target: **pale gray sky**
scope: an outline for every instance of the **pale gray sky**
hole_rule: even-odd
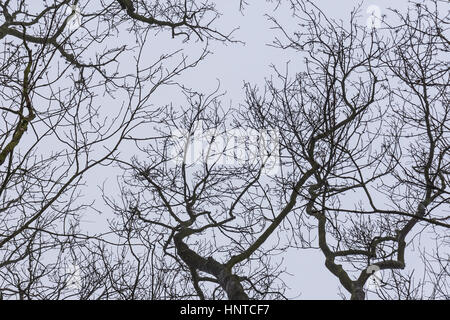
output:
[[[245,44],[233,44],[211,43],[210,50],[214,53],[194,69],[190,70],[180,78],[181,82],[199,91],[208,92],[216,88],[219,78],[222,90],[227,91],[224,101],[231,101],[236,105],[244,99],[242,88],[244,81],[262,85],[266,77],[272,74],[271,63],[282,68],[287,62],[291,60],[290,68],[295,71],[296,56],[295,52],[285,51],[268,46],[278,33],[270,28],[274,25],[266,19],[267,14],[276,16],[288,29],[295,30],[296,22],[292,17],[288,6],[283,5],[274,12],[275,5],[261,0],[251,0],[242,15],[238,10],[238,1],[229,0],[225,1],[216,1],[219,11],[223,14],[217,25],[219,29],[228,30],[239,27],[234,35],[236,39],[245,42]],[[287,270],[293,276],[288,276],[284,279],[291,288],[287,297],[303,299],[339,299],[338,291],[339,281],[324,267],[324,257],[320,251],[311,249],[298,251],[291,249],[283,256]],[[334,1],[330,0],[320,0],[314,2],[331,18],[347,21],[351,11],[355,6],[361,3],[361,23],[365,24],[371,15],[365,11],[371,6],[375,5],[379,7],[381,14],[385,14],[389,17],[388,7],[394,7],[404,11],[407,6],[408,0],[390,1],[386,0],[361,2],[349,0]],[[181,39],[171,39],[169,33],[160,33],[148,44],[145,53],[150,59],[168,51],[183,47],[187,55],[196,55],[205,43],[181,43]],[[87,177],[88,198],[97,199],[96,206],[100,211],[104,207],[98,199],[99,193],[98,187],[106,178],[110,182],[114,182],[114,170],[108,167],[100,167],[89,173]],[[181,97],[174,96],[169,89],[164,89],[152,99],[154,105],[169,103],[183,103]],[[86,214],[86,220],[92,221],[88,224],[93,231],[100,225],[89,218],[97,220],[96,213]],[[114,194],[114,183],[107,183],[107,189]],[[122,147],[123,153],[128,151]]]

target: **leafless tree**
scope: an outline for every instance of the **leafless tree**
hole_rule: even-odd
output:
[[[279,34],[272,46],[295,52],[297,58],[283,69],[273,66],[273,74],[262,88],[247,82],[244,88],[244,101],[239,105],[227,106],[219,88],[208,95],[177,82],[178,75],[197,66],[208,54],[207,47],[194,59],[187,58],[180,49],[148,61],[149,37],[160,31],[185,42],[234,41],[230,33],[222,33],[213,26],[219,15],[212,1],[158,1],[128,0],[100,1],[102,6],[92,7],[85,1],[0,1],[1,14],[0,107],[2,115],[0,131],[0,297],[8,299],[287,299],[286,268],[283,259],[288,251],[298,253],[298,259],[307,259],[306,248],[322,252],[326,269],[338,278],[345,292],[342,297],[361,300],[375,295],[383,299],[448,299],[448,254],[450,145],[449,115],[448,16],[442,13],[443,1],[433,0],[411,3],[408,13],[393,10],[377,30],[360,21],[360,8],[355,8],[347,22],[332,20],[310,0],[288,0],[297,29],[268,16]],[[82,224],[83,212],[97,213],[82,192],[90,172],[101,166],[118,168],[124,173],[118,177],[119,196],[104,187],[103,200],[112,215],[105,232],[89,233]],[[157,89],[169,85],[172,91],[184,93],[185,103],[154,107],[151,100]],[[134,147],[133,157],[120,152],[124,144]],[[374,287],[369,285],[376,270],[383,274]],[[238,1],[242,12],[247,1]],[[422,272],[415,268],[421,260]]]
[[[134,9],[123,10],[118,1],[101,1],[101,6],[88,6],[88,1],[8,1],[0,1],[0,38],[2,42],[0,64],[0,111],[2,115],[0,122],[0,294],[1,298],[63,298],[68,296],[69,279],[74,275],[69,264],[76,262],[86,277],[81,285],[80,298],[105,297],[125,297],[125,286],[132,286],[127,279],[115,279],[116,268],[127,268],[120,255],[107,255],[117,249],[105,246],[105,239],[91,236],[79,227],[83,211],[92,204],[83,198],[83,185],[91,169],[111,162],[118,154],[119,146],[139,124],[147,123],[161,111],[152,107],[149,101],[156,89],[166,84],[172,84],[180,73],[197,65],[207,54],[206,49],[194,60],[184,56],[181,49],[172,52],[162,49],[161,56],[152,61],[143,55],[149,36],[157,32],[169,30],[169,37],[182,36],[186,42],[194,33],[196,39],[230,41],[229,35],[223,35],[212,27],[217,14],[212,4],[189,1],[171,1],[171,4],[147,1],[133,1]],[[111,258],[104,269],[95,266],[102,261],[97,257]],[[125,73],[120,66],[125,60],[128,66]],[[117,47],[117,37],[124,39]],[[149,251],[146,260],[154,256]]]
[[[292,76],[277,71],[278,84],[273,79],[267,83],[265,94],[261,95],[255,88],[248,87],[248,107],[252,111],[251,122],[261,127],[270,126],[279,128],[285,160],[282,167],[287,169],[286,178],[280,181],[280,187],[302,204],[287,214],[303,232],[314,230],[317,234],[317,245],[324,255],[326,268],[337,277],[352,299],[365,299],[364,286],[374,270],[397,270],[406,268],[405,254],[407,245],[430,230],[434,238],[444,237],[448,227],[449,191],[449,97],[448,40],[448,16],[439,16],[438,2],[432,0],[426,4],[413,4],[408,15],[397,12],[399,24],[385,25],[381,30],[369,29],[357,22],[358,10],[353,11],[348,24],[330,19],[310,1],[290,1],[301,30],[292,34],[273,19],[283,38],[277,39],[274,44],[278,48],[296,50],[304,59],[304,70]],[[292,230],[301,236],[302,231]]]
[[[398,13],[398,25],[385,25],[379,30],[369,28],[358,20],[359,8],[352,12],[348,23],[332,20],[310,1],[290,1],[300,30],[293,33],[271,17],[281,36],[272,44],[280,49],[297,51],[303,67],[292,75],[289,64],[285,71],[274,68],[275,73],[263,89],[246,84],[246,101],[237,111],[223,112],[217,97],[188,93],[187,103],[182,112],[167,108],[159,138],[140,147],[144,155],[130,162],[119,161],[126,173],[121,180],[122,201],[108,200],[109,205],[123,220],[122,225],[136,231],[136,238],[152,239],[167,261],[173,261],[192,296],[204,299],[284,298],[279,261],[288,248],[316,248],[324,254],[326,267],[340,282],[352,299],[365,299],[368,291],[374,291],[382,298],[427,298],[420,292],[431,292],[430,298],[446,298],[443,282],[448,282],[445,256],[439,256],[438,263],[426,268],[428,279],[435,289],[422,291],[425,282],[414,283],[413,273],[405,273],[407,248],[418,238],[431,234],[431,238],[443,238],[448,228],[449,137],[448,66],[445,54],[448,49],[445,25],[447,18],[438,16],[437,2],[430,1],[428,5],[412,5],[409,15]],[[264,156],[237,167],[224,166],[220,161],[235,145],[229,140],[214,147],[221,135],[236,129],[259,132],[270,129],[279,133],[280,171],[272,176],[264,175]],[[188,158],[195,140],[196,127],[209,138],[201,149],[203,156],[190,163]],[[367,289],[367,282],[376,270],[392,272],[390,277],[381,279],[377,290]],[[173,155],[173,138],[184,131],[182,148]]]
[[[262,230],[266,220],[272,218],[264,216],[264,207],[270,205],[268,194],[263,193],[261,182],[262,168],[260,158],[242,159],[237,166],[230,164],[238,145],[242,147],[242,140],[236,144],[233,138],[240,138],[237,134],[230,135],[231,132],[240,132],[238,127],[230,121],[228,112],[224,112],[217,94],[205,95],[185,89],[187,104],[179,110],[168,106],[161,118],[162,125],[155,143],[139,142],[145,160],[134,159],[130,162],[119,161],[126,174],[121,181],[123,199],[120,203],[111,198],[107,201],[121,219],[119,230],[130,229],[138,241],[151,241],[152,245],[163,251],[166,261],[174,261],[180,284],[180,290],[190,289],[177,297],[197,297],[201,299],[217,299],[227,297],[231,299],[282,297],[282,289],[274,282],[279,274],[278,267],[270,264],[271,248],[251,255],[259,247],[252,244],[254,236]]]

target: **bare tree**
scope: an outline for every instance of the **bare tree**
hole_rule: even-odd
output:
[[[268,206],[268,195],[261,193],[262,162],[260,157],[241,159],[238,165],[233,165],[236,149],[242,146],[243,140],[236,142],[235,138],[248,138],[239,134],[247,131],[240,131],[223,110],[217,94],[205,95],[185,89],[187,104],[179,110],[168,106],[161,118],[160,138],[153,143],[143,142],[142,151],[146,160],[118,161],[126,173],[121,181],[123,199],[120,203],[111,198],[107,201],[121,219],[119,230],[130,229],[134,231],[134,237],[151,243],[164,253],[163,259],[176,263],[179,282],[187,284],[179,286],[181,290],[190,290],[174,297],[197,297],[201,299],[216,299],[225,297],[236,299],[282,297],[282,290],[275,282],[279,273],[277,266],[270,266],[271,248],[251,256],[254,250],[251,246],[254,235],[260,231],[269,217],[264,216],[262,206]],[[244,248],[248,253],[240,253]]]
[[[227,297],[233,299],[262,298],[284,298],[284,293],[279,262],[287,248],[318,248],[325,257],[325,267],[337,277],[352,299],[365,299],[368,291],[367,282],[374,271],[391,271],[391,277],[382,280],[375,292],[382,298],[425,298],[422,281],[415,285],[413,274],[400,272],[407,264],[405,254],[409,243],[430,232],[434,238],[444,237],[448,226],[448,160],[449,156],[448,105],[448,68],[444,55],[448,47],[444,31],[446,18],[437,18],[437,8],[413,5],[409,15],[399,14],[400,25],[386,25],[380,30],[370,29],[358,22],[358,8],[353,11],[347,24],[330,19],[310,1],[291,1],[292,10],[301,30],[292,34],[271,17],[282,36],[273,43],[282,50],[295,50],[304,63],[303,68],[292,75],[288,67],[284,73],[274,67],[275,74],[262,89],[246,84],[246,101],[237,111],[223,112],[217,97],[187,92],[187,104],[179,114],[172,108],[167,108],[159,138],[140,147],[146,160],[119,161],[126,173],[121,180],[122,202],[108,198],[109,204],[123,221],[117,230],[132,229],[141,240],[150,238],[163,254],[160,258],[177,264],[182,283],[190,290],[188,295],[202,299]],[[220,160],[235,149],[231,139],[217,145],[217,139],[236,129],[252,132],[274,131],[279,134],[280,167],[277,175],[263,175],[267,166],[264,155],[276,154],[274,150],[261,148],[260,140],[246,141],[262,151],[257,158],[236,168],[224,165]],[[431,298],[445,298],[446,287],[440,284],[447,275],[445,258],[440,256],[433,268],[427,267],[427,276],[433,287]],[[199,156],[190,162],[197,130],[207,137]],[[175,148],[173,140],[180,132],[184,132],[180,150]],[[185,291],[178,296],[187,297]]]
[[[157,60],[142,59],[149,34],[168,29],[171,36],[184,35],[186,40],[193,34],[202,39],[231,40],[211,27],[217,16],[213,5],[191,1],[177,1],[170,6],[146,1],[134,2],[134,9],[123,11],[117,1],[102,1],[102,7],[87,6],[88,1],[8,1],[0,1],[0,38],[2,42],[0,64],[0,110],[2,114],[0,132],[0,292],[1,298],[62,298],[67,296],[68,281],[74,274],[69,270],[76,257],[89,275],[81,292],[81,297],[107,296],[111,291],[97,293],[108,278],[116,287],[114,297],[121,296],[123,279],[113,279],[115,270],[101,269],[103,274],[89,273],[95,266],[94,253],[105,258],[115,247],[105,248],[105,239],[88,235],[80,226],[81,214],[92,204],[83,198],[83,185],[90,169],[108,163],[117,156],[120,145],[139,124],[147,123],[161,111],[151,106],[149,99],[160,86],[173,83],[176,77],[185,70],[195,67],[207,54],[206,50],[192,61],[180,51],[164,52]],[[127,61],[128,69],[124,73],[119,64]],[[123,45],[117,46],[116,37],[123,37]],[[120,255],[109,260],[122,261]],[[153,257],[149,251],[147,258]]]
[[[298,259],[307,259],[304,248],[319,250],[324,256],[325,268],[337,278],[351,299],[365,299],[374,294],[383,299],[448,299],[448,256],[450,144],[449,116],[448,15],[442,15],[440,0],[412,3],[407,14],[393,10],[376,30],[359,21],[360,7],[353,10],[347,23],[329,18],[310,0],[289,0],[293,21],[297,21],[297,31],[269,16],[279,34],[272,46],[297,53],[299,68],[292,72],[292,62],[283,70],[273,66],[273,75],[262,88],[246,83],[243,103],[226,107],[219,89],[207,95],[177,82],[177,76],[194,67],[208,55],[207,45],[196,59],[190,59],[179,49],[148,61],[149,37],[161,31],[181,40],[234,42],[231,33],[222,33],[213,26],[219,15],[212,1],[150,1],[136,0],[100,1],[101,7],[90,6],[86,1],[0,1],[0,39],[3,43],[0,64],[0,123],[0,299],[287,299],[286,268],[283,260],[289,249],[298,249]],[[106,231],[91,233],[82,225],[83,212],[97,213],[82,192],[88,176],[98,166],[117,167],[124,173],[118,178],[119,196],[104,188],[103,199],[113,216]],[[185,104],[154,107],[151,99],[160,87],[171,85],[170,90],[184,94]],[[119,152],[124,144],[135,147],[133,156]],[[421,260],[423,272],[413,267],[412,259]],[[374,287],[369,285],[379,271],[383,274]],[[418,248],[414,257],[406,259],[410,247]],[[241,11],[248,2],[239,1]]]
[[[290,213],[300,227],[317,232],[317,245],[324,255],[326,268],[337,277],[352,299],[365,299],[364,286],[374,270],[396,270],[406,268],[405,254],[408,242],[432,229],[433,237],[443,237],[448,226],[449,138],[448,124],[449,108],[448,94],[449,72],[445,54],[448,50],[448,43],[445,38],[447,17],[438,17],[438,2],[430,1],[429,6],[414,3],[408,16],[398,13],[400,25],[387,25],[381,30],[369,29],[357,22],[358,9],[353,12],[347,25],[330,19],[310,1],[291,1],[294,12],[302,29],[292,35],[273,19],[285,39],[277,39],[274,46],[298,51],[305,59],[305,69],[292,77],[278,72],[279,85],[273,81],[268,82],[265,96],[261,96],[255,88],[248,87],[248,105],[252,113],[251,121],[261,127],[270,126],[278,128],[282,137],[286,168],[289,173],[280,183],[281,188],[289,190],[299,181],[295,178],[309,171],[308,179],[296,198],[304,204]]]

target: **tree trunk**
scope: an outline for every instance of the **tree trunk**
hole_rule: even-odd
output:
[[[362,287],[358,285],[359,286],[354,286],[354,287],[353,291],[352,289],[351,300],[365,300],[365,293]]]
[[[182,241],[183,237],[182,233],[179,233],[174,236],[174,241],[179,257],[191,268],[205,272],[214,276],[227,295],[229,300],[247,300],[249,299],[242,286],[238,277],[231,272],[231,270],[211,257],[205,259],[192,250]]]

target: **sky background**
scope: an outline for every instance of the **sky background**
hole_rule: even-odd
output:
[[[220,79],[221,90],[227,92],[223,99],[224,105],[242,103],[244,96],[242,88],[244,81],[259,85],[263,85],[264,79],[273,75],[272,64],[282,69],[289,60],[292,73],[296,71],[297,57],[293,51],[284,51],[268,46],[279,33],[272,29],[273,23],[268,20],[267,15],[273,15],[289,29],[295,29],[297,21],[293,19],[288,6],[283,4],[274,12],[275,5],[261,0],[249,0],[244,12],[239,13],[239,0],[217,1],[218,10],[222,15],[216,26],[220,30],[225,32],[240,27],[234,34],[234,38],[245,43],[227,44],[216,42],[210,44],[211,55],[195,68],[187,71],[179,80],[188,87],[207,93],[215,89]],[[311,249],[298,251],[291,249],[283,256],[289,276],[283,279],[291,289],[287,291],[287,297],[297,299],[339,299],[339,281],[325,267],[323,254],[318,250]],[[329,0],[313,1],[320,8],[331,18],[347,22],[354,7],[361,3],[361,23],[365,24],[371,15],[365,11],[374,4],[380,8],[380,13],[389,16],[388,8],[396,8],[404,12],[409,1],[403,0],[364,1],[360,2],[348,0],[333,1]],[[109,167],[97,167],[86,176],[85,199],[96,199],[94,207],[108,217],[108,210],[101,201],[101,194],[99,186],[106,182],[106,191],[111,194],[117,193],[115,180],[120,171]],[[143,52],[151,59],[169,51],[182,47],[187,55],[195,56],[205,44],[200,42],[183,43],[179,38],[171,39],[169,32],[158,33]],[[161,90],[152,100],[153,105],[163,105],[171,102],[175,105],[183,103],[183,98],[170,94],[170,88]],[[91,231],[97,230],[102,223],[98,221],[98,213],[94,211],[87,212],[83,220]],[[128,152],[126,148],[122,147],[122,154]]]

